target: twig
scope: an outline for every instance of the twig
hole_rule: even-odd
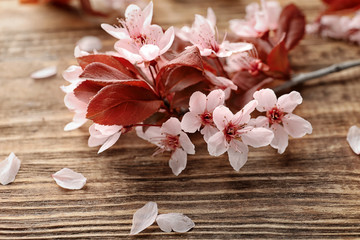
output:
[[[339,72],[343,70],[357,66],[360,66],[360,60],[356,60],[352,61],[349,61],[337,64],[332,65],[312,72],[307,73],[303,73],[296,75],[289,81],[275,88],[274,91],[278,93],[283,91],[289,88],[305,82],[309,80],[317,78],[330,74],[330,73]]]

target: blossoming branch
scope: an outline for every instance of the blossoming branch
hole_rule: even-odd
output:
[[[232,33],[221,35],[216,26],[216,16],[212,9],[208,9],[207,16],[196,15],[193,24],[179,29],[172,27],[164,30],[160,25],[152,24],[153,2],[142,8],[133,4],[129,5],[125,12],[125,19],[119,19],[119,25],[102,24],[101,28],[118,40],[114,44],[115,51],[104,53],[92,53],[86,52],[77,47],[74,52],[80,66],[70,66],[63,75],[70,85],[61,87],[66,94],[64,101],[66,106],[75,113],[73,121],[65,126],[65,130],[72,130],[78,128],[90,120],[94,123],[89,127],[90,137],[88,143],[90,147],[100,146],[99,154],[116,143],[121,135],[135,129],[139,137],[154,144],[158,147],[154,155],[166,152],[171,153],[169,165],[175,175],[179,174],[187,167],[187,154],[195,154],[195,147],[187,134],[200,131],[204,138],[210,155],[219,156],[227,152],[230,164],[237,171],[246,163],[250,145],[255,148],[270,145],[280,153],[284,152],[288,144],[288,136],[298,138],[312,132],[311,123],[291,112],[303,101],[298,91],[277,98],[271,87],[276,86],[276,80],[286,81],[290,79],[291,69],[287,54],[297,45],[304,35],[305,27],[305,18],[301,11],[293,4],[282,8],[277,2],[261,0],[261,4],[254,3],[247,6],[245,19],[230,20],[230,26]],[[259,116],[255,119],[250,116],[256,109]]]

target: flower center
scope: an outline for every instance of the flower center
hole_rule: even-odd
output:
[[[229,141],[237,136],[238,126],[233,125],[235,124],[229,123],[225,128],[224,130],[223,130],[227,141],[229,142]]]
[[[266,116],[268,117],[270,125],[271,124],[278,123],[282,123],[282,119],[284,115],[284,113],[277,108],[275,107],[271,109],[272,110],[267,111]]]
[[[173,151],[180,147],[179,136],[169,135],[167,134],[165,138],[162,141],[162,145],[165,146],[166,149],[169,150]]]
[[[208,124],[212,125],[213,123],[213,118],[211,113],[207,112],[203,113],[201,116],[201,120],[203,125],[210,125]]]

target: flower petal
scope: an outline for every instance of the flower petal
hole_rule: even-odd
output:
[[[125,28],[113,27],[112,25],[106,24],[101,24],[101,28],[107,32],[109,34],[114,37],[118,39],[127,39],[131,37],[129,35]]]
[[[101,40],[97,37],[93,36],[84,36],[78,41],[76,45],[80,47],[80,49],[85,51],[90,52],[94,50],[99,50],[102,48],[102,44]]]
[[[160,127],[154,127],[152,126],[147,129],[144,134],[144,139],[160,147],[161,145],[162,147],[161,141],[164,137],[164,136],[161,132]]]
[[[231,165],[234,169],[235,171],[239,171],[242,166],[247,162],[248,156],[248,148],[245,144],[241,142],[236,140],[232,140],[230,144],[230,148],[228,149],[228,153],[229,161]]]
[[[249,125],[255,127],[263,127],[268,128],[269,126],[269,119],[267,117],[263,116],[259,116],[255,119],[250,119],[250,120],[248,124]]]
[[[260,112],[262,112],[270,110],[274,107],[275,107],[277,102],[277,98],[273,90],[269,89],[261,89],[263,90],[256,91],[253,95],[254,99],[258,101],[258,106],[255,108]]]
[[[132,227],[129,235],[133,235],[137,234],[153,224],[155,221],[158,214],[158,208],[156,203],[154,202],[147,202],[143,207],[139,209],[134,213],[132,223]]]
[[[181,146],[185,151],[188,154],[195,154],[195,147],[193,143],[191,141],[187,134],[183,132],[180,133],[179,141]]]
[[[158,57],[160,54],[160,49],[157,45],[149,44],[144,44],[139,50],[139,52],[142,58],[146,61],[151,61]]]
[[[121,135],[121,132],[117,132],[119,133],[116,133],[108,138],[101,147],[98,152],[98,154],[99,154],[106,150],[112,146],[117,142]]]
[[[278,153],[281,154],[285,151],[288,145],[288,134],[285,130],[281,125],[275,123],[275,124],[272,125],[271,128],[274,134],[274,137],[271,143],[270,144],[273,148],[278,149]]]
[[[172,153],[171,157],[169,161],[169,165],[172,170],[173,174],[177,176],[186,168],[187,160],[187,153],[183,150],[179,148],[178,148]]]
[[[64,168],[52,175],[53,178],[60,187],[67,189],[75,190],[76,189],[81,189],[86,184],[86,180],[88,180],[80,173],[74,172],[73,170],[66,168]]]
[[[49,78],[55,76],[57,73],[57,67],[55,66],[50,66],[52,67],[47,67],[34,72],[31,74],[31,78],[36,79],[40,79]]]
[[[205,112],[207,102],[206,97],[206,95],[198,91],[196,91],[191,95],[189,103],[189,111],[195,114],[201,114]]]
[[[194,114],[193,112],[187,112],[183,117],[181,123],[181,127],[184,131],[189,133],[193,133],[200,129],[201,125],[201,120],[198,114]]]
[[[209,22],[211,26],[215,28],[216,24],[216,16],[212,8],[210,6],[207,10],[207,16],[206,18]]]
[[[292,91],[291,93],[280,96],[277,103],[278,108],[284,112],[290,113],[295,109],[297,105],[301,104],[303,99],[302,98],[299,92],[295,91]]]
[[[295,138],[299,138],[304,136],[306,134],[311,134],[312,132],[312,128],[311,123],[304,119],[294,114],[288,113],[290,114],[286,114],[283,118],[283,125],[285,129],[286,132],[291,136]]]
[[[79,77],[82,73],[83,71],[81,67],[80,66],[72,65],[71,64],[62,74],[63,78],[67,81],[71,83],[80,81],[79,80]]]
[[[226,107],[222,105],[217,107],[216,107],[213,113],[213,120],[216,126],[220,131],[224,129],[233,118],[234,116],[232,112]]]
[[[161,128],[161,132],[163,133],[167,133],[167,134],[176,136],[180,134],[181,130],[181,125],[180,121],[176,118],[174,117],[172,117],[164,123],[163,124]]]
[[[21,161],[18,159],[14,153],[10,153],[10,155],[4,160],[0,162],[0,182],[2,185],[6,185],[14,181],[17,174],[20,168]]]
[[[175,232],[183,233],[188,231],[194,227],[195,225],[193,221],[188,217],[184,215],[181,213],[169,213],[167,214],[160,214],[156,219],[156,221],[161,230],[165,232],[171,232],[172,230]]]
[[[240,125],[247,124],[250,120],[251,116],[250,114],[254,111],[258,104],[259,103],[255,100],[252,100],[243,107],[243,109],[242,109],[235,114],[232,121],[235,125]]]
[[[351,148],[356,154],[360,154],[360,128],[356,126],[352,126],[349,130],[347,136],[347,140]]]
[[[218,129],[217,128],[210,125],[206,125],[200,132],[204,137],[205,142],[208,143],[208,142],[210,138],[211,137],[218,132]]]
[[[256,148],[265,146],[270,144],[274,137],[274,133],[270,130],[265,128],[260,128],[254,128],[251,130],[246,132],[241,135],[242,141],[247,145],[249,145]]]
[[[175,32],[174,27],[170,27],[170,28],[166,30],[164,34],[161,38],[159,43],[158,44],[161,50],[160,49],[160,54],[163,54],[168,51],[171,46],[172,46],[175,36]]]
[[[206,109],[208,112],[212,113],[216,107],[224,104],[225,98],[225,94],[223,90],[217,89],[218,90],[214,90],[209,93],[206,99],[207,100]]]
[[[153,3],[151,0],[148,5],[143,9],[142,14],[143,19],[144,17],[143,22],[143,27],[145,27],[151,24],[152,19],[153,15]]]
[[[229,146],[228,142],[227,142],[225,137],[222,131],[219,131],[211,137],[210,138],[207,143],[208,150],[210,155],[215,156],[219,156],[226,152],[228,150]]]
[[[86,123],[87,121],[87,119],[85,118],[81,120],[74,120],[71,122],[65,125],[64,130],[65,131],[71,131],[76,129],[80,127]]]

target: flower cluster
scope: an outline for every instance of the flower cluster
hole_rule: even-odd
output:
[[[80,66],[71,66],[62,75],[70,84],[61,88],[66,94],[64,101],[67,107],[75,113],[73,121],[65,126],[65,130],[74,130],[90,120],[94,123],[89,127],[90,137],[88,143],[90,147],[101,146],[99,152],[103,152],[117,142],[121,135],[135,129],[138,136],[156,145],[158,149],[153,155],[169,151],[171,155],[169,164],[174,174],[178,175],[185,169],[187,162],[187,154],[195,154],[195,147],[187,134],[201,131],[211,156],[219,156],[227,152],[231,166],[237,171],[247,162],[249,147],[262,147],[270,144],[282,154],[288,145],[288,135],[297,138],[312,132],[311,123],[291,113],[302,100],[300,93],[293,92],[277,99],[273,90],[266,88],[274,79],[288,80],[291,71],[287,53],[295,47],[304,35],[305,21],[303,14],[295,5],[291,4],[282,9],[277,2],[261,1],[261,5],[253,3],[246,8],[247,14],[244,20],[230,20],[232,32],[221,40],[216,25],[216,15],[210,8],[206,17],[197,14],[193,24],[179,29],[172,27],[165,30],[158,25],[152,23],[153,3],[151,2],[143,9],[133,4],[129,5],[125,12],[125,19],[121,19],[118,26],[102,24],[104,30],[117,39],[114,52],[100,53],[88,53],[77,47],[74,52]],[[251,119],[251,113],[256,109],[265,114],[255,119]]]
[[[325,38],[329,38],[353,42],[360,45],[360,11],[356,11],[360,8],[360,3],[358,0],[345,2],[340,0],[334,0],[330,1],[323,1],[328,7],[319,17],[316,22],[306,25],[306,31],[313,34],[316,33]]]

